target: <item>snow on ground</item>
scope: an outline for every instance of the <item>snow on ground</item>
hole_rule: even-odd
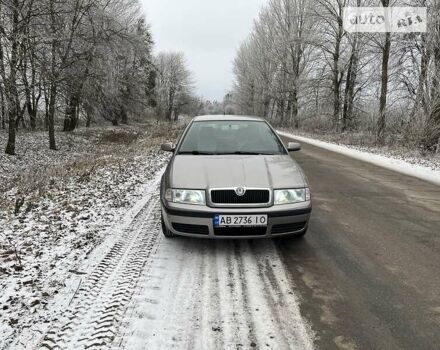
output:
[[[123,325],[114,342],[114,349],[136,350],[141,349],[278,349],[312,349],[314,336],[309,326],[299,311],[299,299],[296,293],[295,285],[289,277],[272,241],[268,240],[217,241],[181,238],[167,240],[161,237],[156,249],[150,256],[132,300],[123,320]]]
[[[46,348],[87,349],[91,348],[160,349],[184,348],[189,349],[227,348],[312,349],[314,334],[300,312],[296,287],[271,241],[212,241],[182,238],[168,240],[163,237],[160,225],[159,184],[168,156],[157,149],[161,141],[175,139],[175,131],[149,125],[141,127],[83,129],[71,134],[59,134],[59,151],[46,151],[46,135],[39,133],[20,135],[17,157],[1,156],[2,167],[0,173],[3,180],[0,198],[0,349],[25,349]]]
[[[137,283],[141,272],[158,236],[160,215],[157,210],[159,181],[164,169],[162,168],[154,174],[151,179],[141,186],[139,197],[131,208],[127,209],[124,215],[107,228],[103,240],[88,256],[77,263],[77,269],[81,274],[70,274],[65,280],[65,287],[46,305],[44,317],[21,331],[7,346],[11,349],[61,348],[72,349],[97,348],[102,350],[109,339],[113,339],[117,329],[119,316],[124,311]],[[154,226],[155,232],[151,231]]]
[[[0,155],[0,326],[0,349],[5,347],[22,332],[34,325],[48,323],[50,317],[47,312],[47,305],[60,294],[64,294],[69,280],[83,276],[87,272],[81,271],[82,262],[89,257],[92,250],[113,233],[110,228],[120,221],[134,202],[145,196],[145,187],[164,165],[169,157],[158,150],[160,142],[168,138],[173,139],[172,131],[146,125],[138,127],[81,129],[74,133],[58,134],[59,151],[47,151],[47,136],[40,132],[19,135],[17,157]],[[5,134],[0,134],[0,143],[4,143]]]
[[[410,176],[416,177],[429,182],[440,185],[440,158],[436,157],[427,158],[420,156],[410,156],[404,153],[398,153],[377,148],[362,146],[344,145],[327,142],[308,137],[298,135],[283,131],[277,131],[281,136],[290,137],[302,142],[313,145],[339,153],[370,163]]]
[[[54,171],[55,175],[59,175],[62,169],[76,167],[82,163],[90,161],[90,156],[98,159],[105,158],[118,153],[129,153],[136,145],[137,141],[143,142],[144,147],[147,137],[152,137],[159,133],[165,134],[164,127],[146,124],[133,126],[80,128],[71,133],[58,132],[56,136],[58,149],[54,151],[48,149],[48,136],[46,132],[36,132],[18,131],[16,143],[16,156],[5,155],[3,151],[0,152],[0,193],[15,185],[14,181],[22,179],[27,175],[34,178],[40,174],[47,175],[50,169]],[[2,149],[6,145],[7,137],[6,132],[0,132],[0,145]]]
[[[21,157],[4,159],[9,170],[1,172],[6,182],[0,200],[0,221],[2,237],[0,242],[0,349],[64,348],[69,349],[109,348],[118,349],[169,349],[176,348],[197,349],[224,348],[313,349],[314,334],[299,310],[300,297],[272,241],[212,241],[182,238],[168,240],[163,237],[160,226],[159,183],[168,156],[157,151],[158,144],[166,138],[168,132],[146,132],[111,129],[83,130],[71,135],[73,142],[70,149],[60,140],[60,153],[37,154],[45,145],[45,137],[37,134],[21,141],[21,148],[27,141],[33,150],[21,153]],[[17,199],[25,199],[15,214]]]
[[[117,225],[108,230],[109,236],[77,267],[84,275],[73,275],[66,279],[66,287],[45,309],[46,317],[26,329],[8,345],[14,349],[54,348],[71,349],[214,349],[312,349],[314,337],[310,327],[299,312],[299,300],[295,285],[285,268],[273,242],[265,240],[249,241],[215,241],[185,238],[165,239],[161,231],[158,189],[162,169],[144,185],[142,196]]]

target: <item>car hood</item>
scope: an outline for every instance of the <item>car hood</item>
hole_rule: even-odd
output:
[[[200,189],[238,187],[240,186],[250,188],[290,188],[303,187],[307,185],[307,181],[301,169],[295,161],[289,155],[276,155],[266,156],[260,155],[240,156],[236,155],[214,156],[188,155],[176,155],[173,160],[170,170],[170,183],[173,188]]]

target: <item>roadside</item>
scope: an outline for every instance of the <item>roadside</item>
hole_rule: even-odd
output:
[[[159,224],[160,216],[157,210],[158,197],[157,190],[163,168],[154,173],[150,180],[147,180],[134,203],[121,217],[106,228],[103,240],[90,253],[76,263],[78,273],[65,276],[65,285],[57,296],[47,303],[44,316],[29,327],[24,328],[8,345],[8,349],[62,348],[77,349],[102,348],[111,342],[117,333],[121,317],[131,298],[146,260],[154,249],[159,236]]]
[[[1,188],[0,195],[0,322],[0,348],[4,348],[20,333],[31,328],[35,324],[45,324],[52,318],[46,307],[58,295],[68,293],[72,286],[70,281],[87,273],[79,266],[89,258],[91,252],[113,233],[113,229],[134,203],[145,196],[146,186],[166,162],[167,156],[159,151],[159,144],[165,140],[174,139],[177,130],[170,130],[168,125],[157,125],[152,123],[121,127],[96,127],[63,134],[59,141],[59,151],[47,151],[45,133],[30,133],[18,140],[19,149],[16,157],[0,155],[0,165]]]
[[[420,165],[433,169],[440,170],[440,153],[434,154],[423,152],[422,149],[412,144],[406,144],[400,140],[396,140],[388,145],[378,146],[374,141],[374,137],[363,133],[314,133],[288,128],[281,128],[282,131],[290,134],[312,139],[343,146],[362,151],[385,156],[395,159],[403,160],[411,164]]]
[[[293,138],[298,141],[312,145],[357,159],[417,178],[436,184],[440,184],[440,154],[427,154],[423,155],[414,150],[409,152],[406,148],[400,147],[379,147],[371,145],[361,145],[358,143],[353,144],[349,142],[338,142],[322,141],[326,139],[333,140],[346,140],[343,138],[337,138],[336,135],[325,137],[321,137],[321,135],[312,135],[299,132],[288,132],[279,130],[278,132],[281,136]]]

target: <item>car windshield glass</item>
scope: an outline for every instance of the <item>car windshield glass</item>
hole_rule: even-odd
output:
[[[286,154],[286,151],[270,127],[264,121],[201,121],[193,123],[185,135],[177,154],[209,155],[236,154],[265,154],[269,155],[282,154]]]

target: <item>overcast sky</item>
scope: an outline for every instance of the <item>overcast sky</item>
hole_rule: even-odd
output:
[[[143,5],[147,20],[151,25],[156,51],[184,51],[189,67],[194,74],[198,94],[208,99],[221,101],[232,85],[232,61],[240,42],[246,38],[253,25],[253,20],[258,14],[261,7],[268,0],[141,0]]]

